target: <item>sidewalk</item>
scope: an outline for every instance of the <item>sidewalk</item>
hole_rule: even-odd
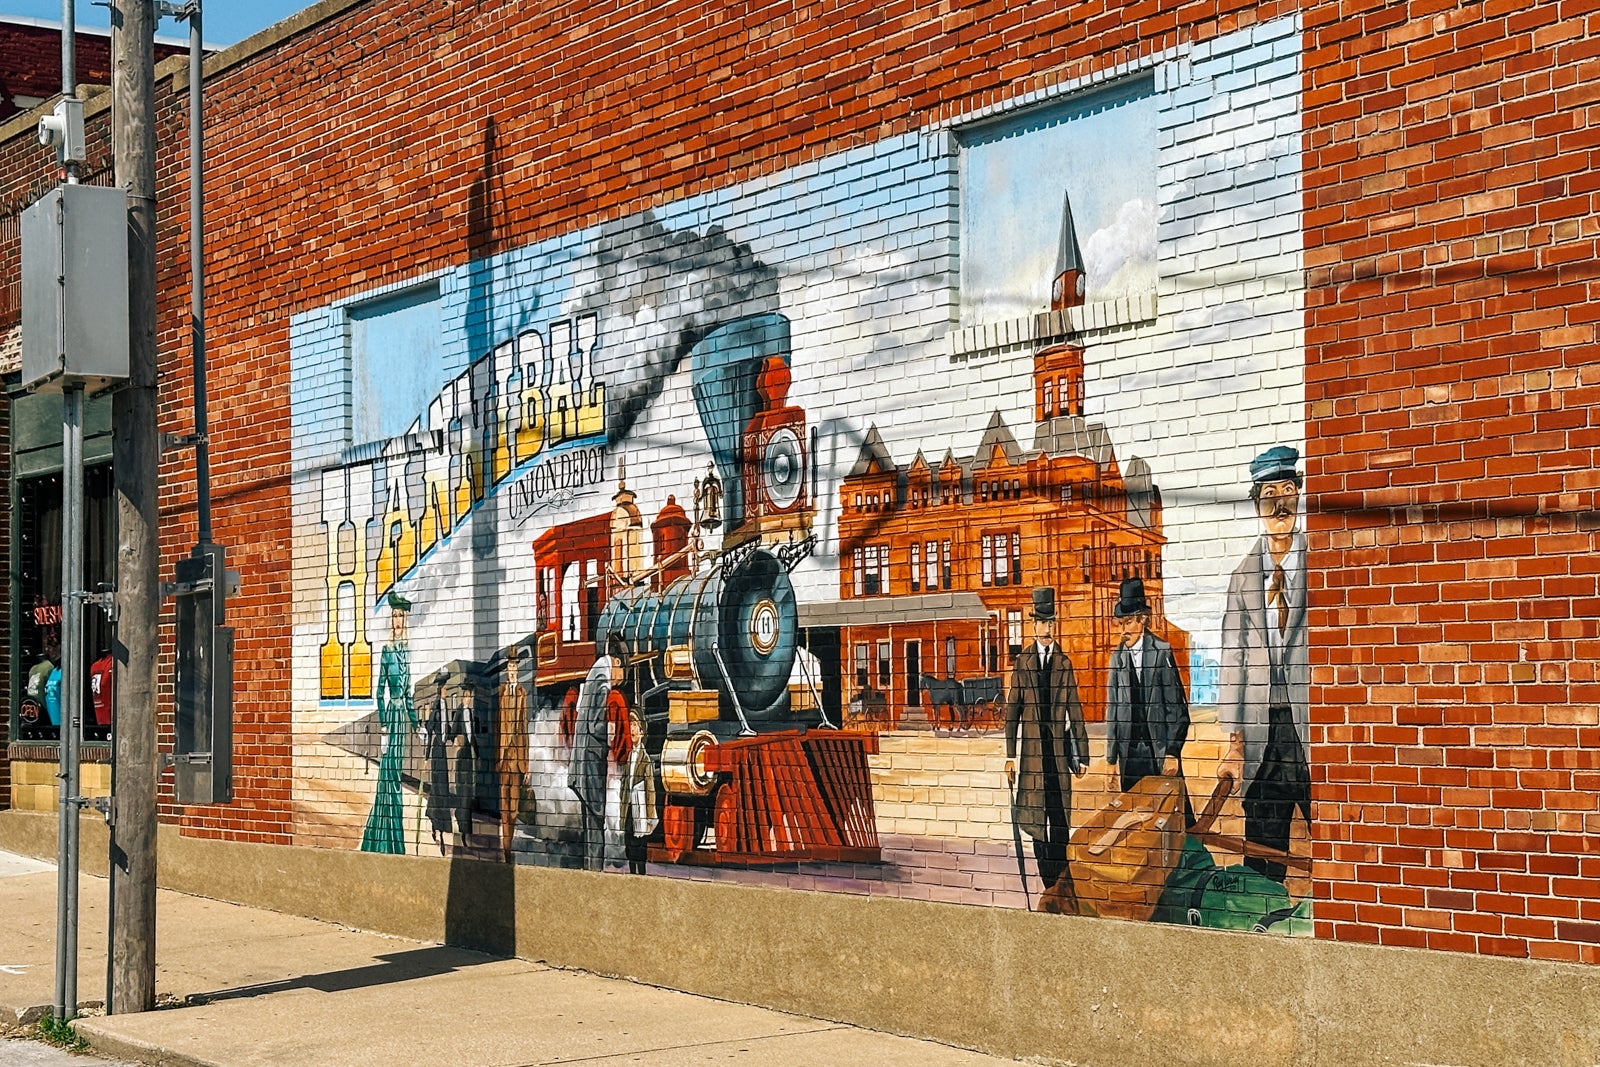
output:
[[[580,1062],[591,1065],[783,1064],[789,1067],[859,1064],[916,1067],[977,1067],[1016,1063],[933,1043],[509,959],[355,931],[317,921],[162,891],[158,900],[157,995],[187,1005],[134,1015],[82,1019],[77,1028],[102,1055],[177,1067],[354,1067],[439,1062],[481,1067],[523,1067]],[[0,854],[0,1021],[28,1020],[46,1012],[53,1001],[56,870],[39,862]],[[104,999],[107,882],[86,876],[81,883],[79,991],[84,1005]]]

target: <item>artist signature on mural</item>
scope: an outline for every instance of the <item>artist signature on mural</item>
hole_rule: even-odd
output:
[[[577,497],[576,491],[570,488],[560,488],[546,498],[531,503],[526,510],[521,510],[516,514],[515,523],[519,526],[526,522],[530,517],[551,509],[559,508],[569,503]]]

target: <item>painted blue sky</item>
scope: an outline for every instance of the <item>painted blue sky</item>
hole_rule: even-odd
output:
[[[214,0],[203,4],[204,37],[207,44],[220,47],[233,44],[309,6],[309,0]],[[59,23],[63,5],[55,0],[0,0],[0,16],[17,16]],[[81,27],[109,28],[109,11],[107,7],[84,0],[75,0],[75,21]],[[187,26],[171,18],[162,20],[158,30],[161,36],[187,39]]]
[[[961,134],[961,294],[963,323],[1000,321],[1047,309],[1058,252],[1064,190],[1070,195],[1077,236],[1086,267],[1087,300],[1105,300],[1154,289],[1156,278],[1156,163],[1154,99],[1148,79],[1137,79],[1055,107],[1030,109]]]

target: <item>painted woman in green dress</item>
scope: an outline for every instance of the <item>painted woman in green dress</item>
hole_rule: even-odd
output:
[[[410,601],[392,591],[387,595],[391,612],[391,639],[381,650],[377,692],[378,715],[382,737],[376,797],[363,834],[361,851],[400,854],[405,853],[401,791],[401,777],[408,738],[419,724],[413,703],[407,629]]]

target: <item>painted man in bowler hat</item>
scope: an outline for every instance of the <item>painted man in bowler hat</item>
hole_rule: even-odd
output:
[[[1089,746],[1072,663],[1055,638],[1055,589],[1039,588],[1033,591],[1034,642],[1024,647],[1015,662],[1007,697],[1005,770],[1008,782],[1016,787],[1015,812],[1020,828],[1029,834],[1043,885],[1048,890],[1067,869],[1067,848],[1070,831],[1072,777],[1081,777],[1088,766]]]
[[[1284,852],[1289,850],[1293,817],[1297,809],[1310,824],[1309,719],[1306,540],[1299,528],[1299,505],[1302,482],[1297,449],[1276,445],[1251,462],[1251,497],[1262,533],[1230,577],[1223,626],[1219,721],[1230,737],[1221,773],[1234,775],[1242,785],[1246,840]],[[1280,882],[1286,873],[1284,864],[1259,857],[1246,857],[1247,865]]]
[[[1181,755],[1190,725],[1187,697],[1171,645],[1148,629],[1151,613],[1141,578],[1123,579],[1113,614],[1120,641],[1112,656],[1108,681],[1106,762],[1120,769],[1120,789],[1126,793],[1137,781],[1154,774],[1181,775]],[[1185,795],[1186,821],[1194,821]]]

